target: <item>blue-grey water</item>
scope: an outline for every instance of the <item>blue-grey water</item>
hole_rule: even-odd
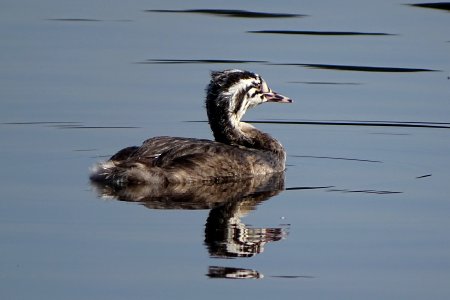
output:
[[[190,1],[3,1],[0,5],[0,263],[0,298],[7,299],[224,299],[234,298],[331,299],[450,299],[450,66],[449,3],[434,8],[408,5],[405,1]],[[244,119],[281,140],[289,154],[284,189],[268,194],[252,194],[234,206],[212,210],[197,203],[149,202],[118,201],[115,197],[104,197],[88,182],[89,167],[126,146],[137,145],[150,136],[166,135],[211,138],[203,106],[204,92],[211,69],[244,68],[261,74],[273,89],[294,99],[291,105],[265,104],[249,112]],[[230,242],[233,237],[255,241],[255,248],[243,251]],[[233,198],[236,187],[209,200]],[[230,226],[217,225],[214,214],[223,214]],[[219,229],[222,238],[209,234]]]

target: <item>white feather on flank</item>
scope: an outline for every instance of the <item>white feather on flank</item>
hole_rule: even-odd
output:
[[[106,161],[95,164],[90,169],[91,176],[96,175],[105,175],[108,171],[116,166],[114,162],[112,161]]]

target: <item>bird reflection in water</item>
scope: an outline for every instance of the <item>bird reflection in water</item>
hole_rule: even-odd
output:
[[[259,204],[280,193],[284,188],[284,172],[271,174],[217,184],[211,183],[171,184],[163,187],[148,185],[129,185],[124,187],[110,186],[96,183],[92,183],[100,197],[117,199],[121,201],[138,202],[151,209],[182,209],[191,210],[210,209],[209,215],[206,221],[204,243],[211,257],[220,258],[250,257],[263,252],[265,244],[285,239],[288,233],[286,226],[282,226],[275,228],[257,228],[243,224],[240,219],[255,209]],[[214,278],[262,278],[262,274],[256,271],[237,268],[221,267],[214,266],[209,268],[207,276]]]
[[[241,222],[241,218],[246,216],[250,212],[255,209],[258,204],[279,193],[280,190],[262,190],[242,195],[211,209],[205,227],[205,243],[211,256],[217,258],[250,257],[263,252],[265,243],[278,241],[286,237],[287,233],[287,229],[282,227],[274,228],[256,228],[246,225]],[[276,184],[280,184],[279,180]]]
[[[235,268],[231,267],[210,266],[208,270],[208,272],[207,276],[210,278],[215,278],[238,279],[261,279],[265,276],[257,271],[250,269]]]

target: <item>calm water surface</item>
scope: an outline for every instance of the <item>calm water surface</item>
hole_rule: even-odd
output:
[[[275,2],[207,1],[84,1],[3,1],[0,12],[0,154],[1,160],[0,243],[0,295],[2,299],[209,299],[279,297],[286,299],[448,299],[450,295],[450,158],[450,45],[448,4],[440,9],[406,5],[404,1],[279,1]],[[244,119],[281,140],[288,152],[288,167],[284,178],[268,178],[236,185],[190,187],[180,194],[156,197],[144,189],[132,191],[125,196],[89,185],[88,167],[126,146],[139,144],[149,136],[168,135],[211,138],[203,106],[204,91],[211,69],[247,68],[264,76],[272,88],[296,100],[292,105],[264,105],[248,113]]]

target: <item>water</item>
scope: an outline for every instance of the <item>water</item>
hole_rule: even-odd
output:
[[[56,1],[2,1],[0,37],[1,202],[0,217],[0,294],[3,299],[156,298],[244,298],[375,299],[446,299],[450,296],[449,177],[450,126],[448,10],[408,6],[402,1],[348,1],[339,1],[242,3],[237,1],[215,2],[78,1],[71,3]],[[283,189],[254,194],[254,190],[228,186],[222,194],[210,187],[208,200],[245,199],[219,208],[216,204],[179,206],[170,201],[140,203],[101,198],[88,181],[88,167],[125,146],[138,144],[149,136],[169,135],[211,138],[202,103],[210,69],[245,68],[262,74],[272,88],[296,100],[292,105],[262,105],[244,117],[282,141],[289,154]],[[223,237],[233,233],[254,245],[244,251]],[[230,256],[250,256],[224,260],[221,246],[227,245]],[[210,229],[218,227],[218,235],[211,235]],[[252,12],[269,13],[257,18]],[[222,219],[227,226],[213,225]]]

